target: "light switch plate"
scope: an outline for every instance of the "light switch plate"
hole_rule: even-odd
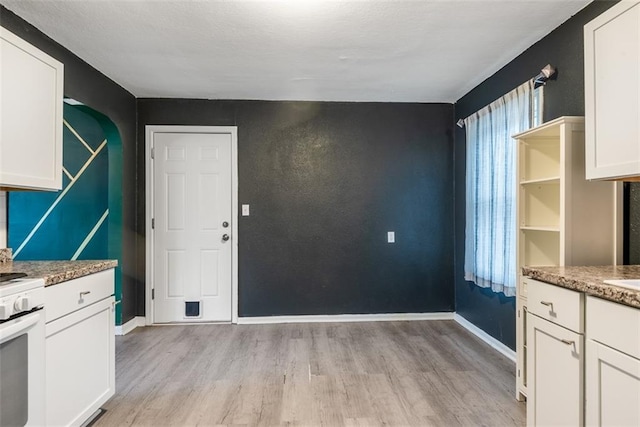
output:
[[[250,214],[250,205],[248,204],[243,204],[242,207],[242,216],[249,216]]]
[[[387,237],[388,243],[395,243],[395,232],[391,231],[390,230],[387,234]]]

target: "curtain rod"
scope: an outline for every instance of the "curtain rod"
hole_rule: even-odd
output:
[[[548,64],[544,67],[543,67],[539,74],[535,76],[532,80],[534,85],[534,90],[541,86],[544,86],[549,79],[556,74],[556,68],[550,64]],[[457,127],[463,128],[465,124],[463,119],[459,119],[456,123]]]

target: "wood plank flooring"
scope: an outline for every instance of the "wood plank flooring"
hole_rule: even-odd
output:
[[[108,411],[97,421],[96,426],[145,425],[149,426],[242,425],[409,426],[509,426],[526,424],[525,405],[515,400],[514,364],[469,333],[453,321],[414,321],[408,322],[334,323],[312,324],[162,326],[139,328],[116,341],[117,393],[104,407]]]

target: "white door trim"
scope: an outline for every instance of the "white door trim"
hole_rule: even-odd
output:
[[[151,148],[154,133],[221,133],[230,134],[232,143],[231,151],[232,163],[231,191],[232,201],[232,227],[231,231],[232,255],[232,317],[231,322],[235,324],[238,320],[238,187],[237,126],[193,126],[171,125],[145,125],[145,188],[146,192],[145,203],[146,262],[145,267],[145,325],[154,325],[153,310],[153,302],[151,298],[153,281],[153,251],[154,243],[151,225],[154,197],[153,174],[153,163],[151,157]]]

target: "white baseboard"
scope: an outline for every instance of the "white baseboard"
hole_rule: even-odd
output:
[[[119,326],[115,326],[115,335],[125,335],[132,331],[137,327],[141,327],[145,326],[145,317],[141,316],[137,316],[139,317],[135,317],[124,324]]]
[[[440,312],[438,313],[394,313],[372,314],[353,314],[331,315],[308,315],[284,316],[238,317],[238,324],[244,325],[251,324],[268,324],[291,323],[320,323],[343,322],[366,322],[389,321],[439,320],[454,320],[454,312]]]
[[[454,320],[463,327],[486,343],[499,352],[511,360],[515,363],[516,361],[516,353],[511,349],[498,340],[476,326],[467,320],[463,317],[456,313],[454,317]]]

